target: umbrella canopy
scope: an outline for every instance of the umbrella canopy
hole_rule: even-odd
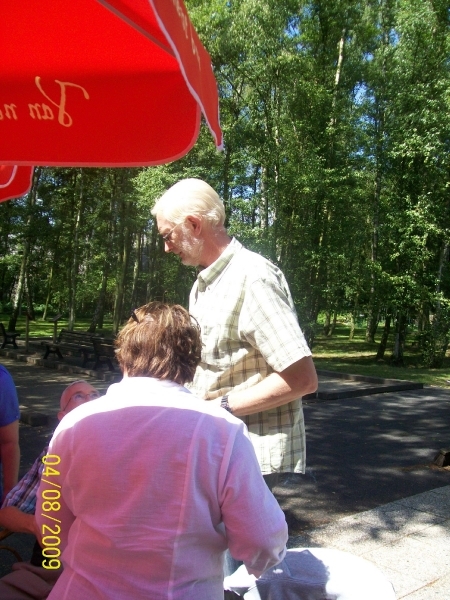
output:
[[[179,159],[191,149],[198,137],[202,112],[219,148],[222,144],[222,135],[219,124],[217,88],[209,58],[190,21],[182,0],[79,0],[72,2],[49,0],[3,0],[0,24],[0,166],[0,200],[21,195],[29,189],[32,165],[67,166],[139,166],[160,164]]]

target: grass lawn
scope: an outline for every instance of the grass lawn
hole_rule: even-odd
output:
[[[389,365],[389,358],[392,352],[393,339],[389,339],[384,361],[376,361],[376,355],[379,343],[372,344],[365,341],[365,327],[355,329],[354,340],[349,340],[349,326],[344,323],[337,323],[332,337],[328,338],[320,333],[316,336],[313,347],[313,357],[317,369],[330,370],[363,375],[393,379],[400,379],[424,383],[426,385],[450,388],[450,350],[447,354],[443,368],[437,369],[424,368],[420,366],[420,355],[417,347],[413,346],[413,335],[408,335],[405,351],[405,367],[400,367]],[[378,335],[374,338],[378,341],[381,336],[382,329],[379,327]]]
[[[365,327],[356,328],[353,340],[349,340],[349,325],[338,321],[331,339],[320,333],[315,338],[313,349],[314,361],[318,369],[328,370],[393,379],[400,379],[424,383],[429,386],[436,386],[450,389],[450,350],[447,355],[444,367],[440,369],[428,369],[420,366],[420,355],[417,347],[413,346],[413,335],[408,335],[405,353],[405,367],[400,367],[389,365],[389,358],[392,351],[393,339],[389,340],[384,361],[376,361],[376,354],[379,343],[371,344],[365,341]],[[53,333],[53,323],[38,318],[30,323],[30,337],[51,337]],[[104,328],[95,332],[107,336],[112,336],[112,320],[108,319],[104,323]],[[77,319],[75,330],[86,331],[90,323],[90,319]],[[16,330],[21,332],[21,341],[25,339],[25,315],[18,319]],[[67,327],[67,318],[62,318],[58,323],[58,332],[62,329]],[[7,327],[10,315],[0,313],[0,320]],[[380,326],[376,340],[380,339],[382,330]]]
[[[38,316],[35,321],[30,321],[30,338],[37,337],[53,337],[54,325],[52,321],[44,321]],[[26,318],[25,315],[18,318],[15,330],[21,333],[20,340],[24,340],[26,328]],[[108,336],[112,336],[112,319],[104,319],[104,329],[97,329],[96,333]],[[79,331],[86,332],[90,324],[90,318],[83,319],[81,318],[76,320],[75,331]],[[68,325],[68,319],[65,316],[58,321],[58,334],[63,329],[67,329]],[[0,313],[0,320],[4,325],[7,330],[10,314]]]

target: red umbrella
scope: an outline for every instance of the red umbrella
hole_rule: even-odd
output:
[[[29,188],[33,165],[72,166],[139,166],[165,163],[178,159],[189,151],[197,140],[202,112],[219,148],[223,145],[219,123],[217,88],[209,58],[190,21],[182,0],[79,0],[72,2],[49,0],[15,0],[2,2],[0,28],[0,165],[0,201],[24,194]]]

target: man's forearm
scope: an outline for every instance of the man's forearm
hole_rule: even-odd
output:
[[[230,393],[228,399],[229,405],[234,415],[241,417],[247,415],[269,410],[285,404],[304,395],[317,391],[317,374],[311,357],[304,357],[280,373],[274,372],[257,384],[247,389]],[[220,399],[216,399],[216,403],[220,404]]]
[[[8,506],[0,510],[0,526],[1,526],[11,531],[25,533],[30,533],[36,535],[36,527],[34,515],[28,514],[21,511],[16,507],[12,506]]]

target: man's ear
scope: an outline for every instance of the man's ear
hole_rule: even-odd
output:
[[[199,217],[194,215],[190,215],[186,217],[185,222],[187,224],[191,231],[194,236],[198,238],[200,236],[202,229],[202,225],[203,225],[201,217]]]

